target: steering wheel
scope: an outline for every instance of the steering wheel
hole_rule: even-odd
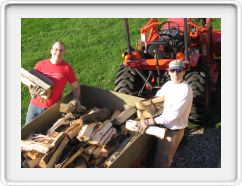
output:
[[[157,27],[158,32],[159,36],[170,36],[168,37],[174,38],[178,36],[179,34],[179,30],[180,32],[179,26],[176,22],[172,21],[166,21],[164,22]],[[165,26],[167,23],[168,25],[168,26],[166,29]],[[172,23],[172,27],[171,25]]]

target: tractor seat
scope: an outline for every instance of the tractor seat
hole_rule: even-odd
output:
[[[155,53],[156,52],[158,56],[159,59],[163,58],[167,58],[168,57],[166,53],[169,53],[171,51],[171,47],[172,48],[168,38],[167,38],[163,36],[163,37],[160,38],[160,40],[154,41],[149,42],[147,46],[147,50],[148,54],[154,57]]]

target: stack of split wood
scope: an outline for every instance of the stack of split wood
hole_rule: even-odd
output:
[[[21,82],[25,85],[29,87],[32,86],[36,86],[40,87],[41,92],[40,90],[39,96],[43,97],[42,98],[47,100],[49,97],[51,93],[53,84],[52,80],[48,78],[48,77],[41,73],[35,70],[28,71],[23,68],[21,68]]]
[[[76,112],[71,113],[71,112],[66,113],[54,123],[50,129],[44,134],[34,134],[27,139],[21,141],[22,163],[22,167],[27,167],[31,168],[35,167],[46,168],[63,168],[68,167],[72,168],[83,167],[109,167],[108,158],[129,136],[124,125],[127,120],[136,118],[136,108],[132,107],[121,111],[116,110],[112,113],[106,108],[92,108],[80,114]]]

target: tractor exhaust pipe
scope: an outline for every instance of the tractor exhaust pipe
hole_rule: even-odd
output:
[[[131,53],[131,49],[130,36],[129,26],[128,22],[128,18],[125,18],[124,21],[125,32],[127,44],[128,55],[129,54]]]
[[[187,18],[184,18],[184,42],[185,52],[184,50],[185,54],[185,62],[189,63],[187,62],[189,62],[188,59],[188,38],[187,23]]]

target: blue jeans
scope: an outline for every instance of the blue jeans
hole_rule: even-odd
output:
[[[25,125],[29,124],[30,122],[46,110],[46,108],[41,108],[34,105],[30,103],[29,104],[28,110],[26,116],[26,120]]]

